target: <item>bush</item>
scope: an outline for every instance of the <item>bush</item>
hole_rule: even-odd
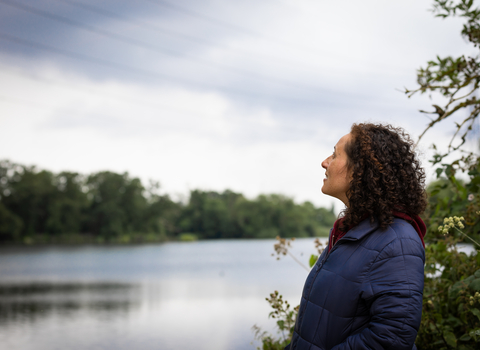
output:
[[[421,326],[417,337],[416,344],[419,349],[479,349],[480,343],[480,254],[466,254],[457,250],[459,239],[452,237],[448,237],[436,243],[427,245],[426,250],[425,283],[423,299],[423,310]]]

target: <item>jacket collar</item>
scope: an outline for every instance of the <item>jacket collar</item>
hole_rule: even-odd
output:
[[[359,240],[361,239],[375,230],[378,229],[379,225],[377,220],[375,218],[373,223],[370,222],[370,216],[362,221],[357,225],[351,229],[343,236],[342,240],[347,240],[354,241]]]

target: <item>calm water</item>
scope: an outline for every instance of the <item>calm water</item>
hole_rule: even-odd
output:
[[[12,350],[127,349],[187,349],[232,350],[255,349],[251,327],[256,324],[269,331],[273,330],[274,320],[268,318],[270,308],[264,298],[276,289],[294,305],[298,304],[307,272],[288,256],[278,261],[272,256],[274,240],[218,241],[135,246],[103,247],[53,247],[10,249],[0,248],[0,348]],[[293,253],[305,264],[314,250],[312,238],[294,241]]]

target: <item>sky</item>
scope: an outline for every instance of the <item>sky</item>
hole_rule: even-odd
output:
[[[308,200],[319,206],[342,208],[342,203],[320,193],[324,172],[320,163],[333,152],[333,147],[355,122],[379,122],[404,127],[415,141],[430,121],[417,110],[432,110],[431,103],[440,103],[433,97],[417,95],[407,98],[402,89],[416,87],[416,70],[437,56],[471,54],[473,49],[460,35],[462,20],[434,18],[431,0],[356,1],[296,0],[167,0],[0,0],[0,158],[56,172],[71,171],[87,174],[107,170],[141,178],[145,186],[150,179],[160,182],[162,192],[178,200],[186,199],[191,189],[223,191],[229,189],[253,198],[262,193],[282,193],[299,203]],[[443,147],[451,136],[454,121],[447,121],[427,133],[418,145],[419,155],[431,179],[433,171],[428,163],[432,142]]]

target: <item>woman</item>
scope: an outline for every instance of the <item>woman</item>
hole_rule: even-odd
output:
[[[341,218],[336,221],[330,234],[328,246],[321,255],[306,280],[291,343],[285,348],[290,350],[365,349],[416,349],[414,343],[421,320],[425,253],[423,239],[426,230],[425,225],[418,215],[424,211],[426,204],[424,185],[425,175],[413,151],[413,143],[403,130],[389,125],[354,124],[350,132],[339,140],[332,155],[322,162],[322,167],[326,170],[322,189],[323,193],[340,199],[346,207]]]

